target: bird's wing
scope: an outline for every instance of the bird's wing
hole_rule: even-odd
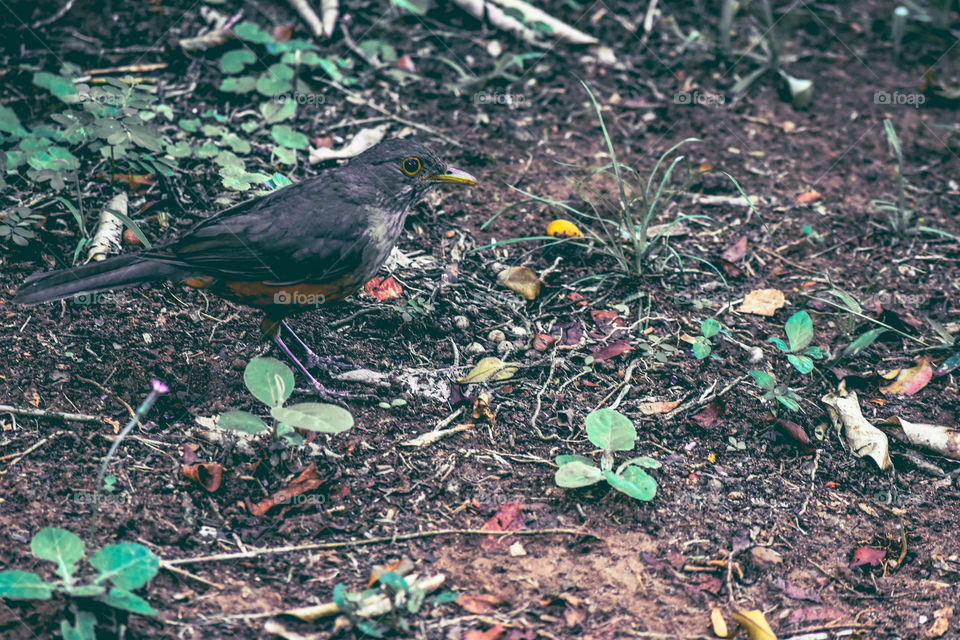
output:
[[[267,195],[238,204],[203,221],[172,243],[146,255],[154,259],[175,263],[197,273],[225,278],[283,284],[308,281],[319,282],[332,281],[360,270],[367,239],[362,208],[351,204],[346,187],[341,181],[315,178],[290,185]]]

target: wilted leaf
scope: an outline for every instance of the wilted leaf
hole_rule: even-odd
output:
[[[402,295],[402,286],[391,276],[385,277],[376,277],[366,283],[364,287],[367,294],[379,301],[398,298]]]
[[[898,426],[911,444],[934,452],[940,455],[960,461],[960,429],[940,425],[919,423],[913,423],[895,416],[885,420],[882,424]]]
[[[679,405],[681,401],[664,401],[640,403],[639,408],[644,415],[651,415],[668,413]]]
[[[615,357],[634,349],[628,341],[618,341],[603,347],[599,347],[591,350],[591,355],[595,361],[603,361]]]
[[[539,296],[542,283],[536,274],[529,268],[525,266],[518,267],[509,267],[500,272],[497,278],[499,283],[514,292],[529,300],[534,300]]]
[[[224,467],[217,463],[202,463],[193,465],[183,465],[182,470],[184,477],[197,483],[204,487],[209,492],[216,492],[221,485]]]
[[[821,399],[827,405],[830,418],[838,432],[843,428],[844,436],[854,455],[858,457],[868,456],[875,460],[881,470],[887,470],[893,466],[889,456],[887,436],[879,429],[867,421],[862,414],[856,392],[852,391],[847,392],[842,382],[840,388],[836,393],[829,393]]]
[[[901,370],[896,379],[891,385],[880,388],[881,393],[899,395],[910,395],[915,393],[925,387],[932,380],[933,372],[929,359],[925,356],[918,359],[916,367]]]
[[[779,289],[761,289],[750,292],[746,295],[742,304],[737,310],[742,313],[746,313],[764,316],[773,316],[777,310],[783,307],[786,303],[784,294]]]
[[[820,193],[814,190],[813,191],[805,192],[798,195],[795,200],[796,203],[801,205],[805,204],[809,204],[817,201],[822,197]]]
[[[475,595],[463,594],[456,601],[465,611],[475,614],[485,614],[493,611],[493,607],[504,603],[503,599],[497,596],[488,594]]]
[[[519,363],[505,363],[498,358],[494,357],[487,357],[480,360],[470,372],[465,376],[459,379],[458,382],[466,384],[481,383],[489,380],[498,381],[509,379],[517,373],[519,367]]]
[[[868,546],[862,546],[855,551],[849,566],[853,568],[860,566],[866,566],[875,567],[879,566],[886,556],[886,550]]]
[[[743,235],[732,245],[721,254],[721,258],[731,263],[735,263],[741,260],[745,256],[748,241],[747,236]]]
[[[276,506],[283,506],[282,515],[295,506],[295,500],[298,496],[321,487],[322,482],[316,470],[316,463],[312,463],[301,472],[290,484],[287,488],[278,491],[254,505],[248,499],[246,503],[247,509],[252,515],[263,516]]]
[[[481,529],[493,532],[507,532],[513,530],[524,529],[526,518],[522,511],[522,505],[520,501],[515,501],[501,506],[497,513],[483,525]],[[492,551],[509,546],[513,541],[508,537],[485,536],[481,542],[481,547],[486,551]]]

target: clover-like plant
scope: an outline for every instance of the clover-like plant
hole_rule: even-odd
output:
[[[763,398],[769,402],[775,400],[791,411],[799,411],[799,396],[785,385],[777,384],[775,377],[771,374],[760,370],[750,370],[749,374],[764,392]],[[773,405],[772,411],[776,415],[776,405]]]
[[[631,451],[638,436],[632,421],[618,411],[611,409],[599,409],[586,416],[586,428],[587,436],[591,443],[603,450],[599,468],[588,457],[576,455],[560,455],[555,460],[559,467],[555,475],[555,481],[558,486],[566,488],[578,488],[592,485],[604,479],[613,488],[639,500],[650,500],[655,497],[657,486],[656,480],[646,472],[644,468],[658,469],[662,464],[650,457],[638,457],[627,460],[613,471],[613,451]]]
[[[813,339],[814,331],[811,318],[806,311],[799,311],[790,317],[783,327],[789,342],[789,346],[781,339],[777,337],[770,337],[768,341],[776,345],[778,349],[787,354],[788,361],[803,375],[812,371],[814,364],[813,360],[823,358],[823,353],[819,347],[810,345]]]
[[[273,422],[271,427],[259,417],[246,411],[232,411],[221,414],[218,423],[222,428],[254,434],[269,432],[274,440],[282,437],[293,444],[302,444],[302,438],[295,432],[295,428],[326,433],[340,433],[353,427],[353,417],[346,409],[332,404],[307,402],[284,406],[294,389],[294,376],[292,370],[284,363],[275,358],[258,358],[251,359],[244,371],[244,383],[254,396],[269,407]]]
[[[134,543],[108,544],[91,557],[88,563],[99,572],[91,581],[83,580],[78,574],[78,564],[85,554],[83,541],[71,531],[58,528],[44,528],[33,537],[30,545],[33,556],[56,564],[57,580],[45,581],[35,573],[17,570],[0,571],[0,597],[16,600],[49,600],[55,592],[74,598],[95,600],[114,608],[142,615],[157,615],[148,602],[132,591],[146,585],[158,573],[159,559],[145,546]],[[80,640],[94,640],[95,615],[88,611],[81,611],[77,614],[74,627],[67,620],[61,621],[61,632],[64,638],[73,638]]]
[[[712,350],[712,344],[710,339],[720,331],[721,327],[720,323],[711,317],[701,322],[700,326],[702,335],[697,337],[693,345],[692,349],[694,356],[698,359],[703,359],[708,357]]]

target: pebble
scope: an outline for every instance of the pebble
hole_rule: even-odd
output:
[[[470,319],[463,315],[458,315],[453,318],[454,325],[461,330],[466,330],[470,325]]]
[[[498,329],[495,329],[490,331],[487,337],[492,342],[501,343],[505,340],[505,336],[504,332]]]
[[[783,563],[782,557],[779,553],[767,547],[756,546],[750,549],[751,559],[760,567],[768,567]]]
[[[510,342],[504,341],[497,344],[497,352],[500,357],[505,357],[514,350],[514,345]]]
[[[469,354],[481,354],[485,352],[485,349],[483,345],[477,342],[474,342],[466,347],[465,351]]]
[[[523,327],[517,326],[510,327],[510,331],[512,335],[518,338],[525,338],[528,334],[527,330]]]

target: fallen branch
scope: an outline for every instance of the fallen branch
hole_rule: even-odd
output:
[[[23,416],[34,417],[52,418],[64,421],[85,422],[98,422],[102,419],[97,416],[85,414],[80,414],[33,408],[16,407],[9,405],[0,405],[0,413],[10,413]]]

